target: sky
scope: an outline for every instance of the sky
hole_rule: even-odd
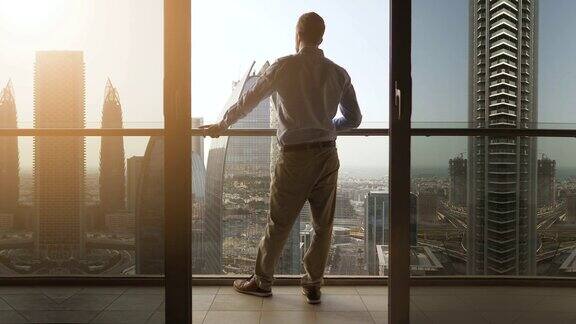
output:
[[[388,114],[389,14],[388,1],[304,0],[192,0],[192,114],[209,122],[217,121],[231,90],[232,82],[238,80],[254,60],[258,69],[263,63],[294,53],[294,28],[299,15],[308,11],[316,11],[324,17],[327,27],[323,45],[326,56],[347,69],[353,80],[364,117],[362,127],[387,127]],[[126,127],[162,127],[163,34],[162,0],[0,0],[0,85],[11,78],[15,88],[20,125],[30,128],[33,114],[33,87],[34,53],[38,50],[80,50],[84,52],[86,71],[86,118],[88,127],[97,127],[100,121],[105,83],[108,76],[118,89],[122,103]],[[454,125],[467,121],[468,47],[468,0],[413,0],[413,120],[417,126]],[[572,94],[576,80],[576,66],[574,60],[576,44],[571,32],[576,29],[576,0],[540,0],[539,105],[541,122],[576,122],[576,115],[572,113],[576,100]],[[388,165],[388,142],[386,138],[343,138],[338,142],[343,167],[379,168],[386,172]],[[414,166],[423,165],[442,166],[448,158],[466,150],[465,139],[414,139]],[[556,140],[538,149],[569,160],[573,141]],[[132,138],[126,145],[127,156],[144,154],[146,140]],[[24,167],[31,165],[31,139],[22,139],[21,161]],[[88,142],[88,165],[97,166],[98,140]]]

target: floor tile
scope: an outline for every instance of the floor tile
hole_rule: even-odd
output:
[[[333,294],[342,295],[352,295],[359,294],[354,286],[324,286],[320,288],[323,295],[335,295]]]
[[[302,287],[300,286],[276,286],[272,288],[273,295],[277,295],[282,294],[301,295],[302,293]]]
[[[80,287],[51,287],[41,286],[37,287],[41,292],[50,298],[57,302],[60,302],[76,294],[83,289]]]
[[[388,296],[382,295],[361,295],[361,298],[365,305],[369,312],[370,311],[387,311],[388,309]]]
[[[153,312],[151,311],[109,311],[107,310],[100,313],[91,323],[101,323],[112,324],[110,323],[119,324],[140,324],[145,323],[151,316]]]
[[[526,311],[531,310],[541,301],[545,298],[545,296],[523,295],[516,295],[512,296],[502,295],[488,295],[484,296],[462,296],[461,298],[466,300],[469,304],[473,306],[475,310],[482,311],[505,311],[509,312],[520,311]],[[458,310],[464,310],[463,308]]]
[[[375,312],[370,312],[372,318],[376,324],[388,324],[388,312],[386,311],[377,311]]]
[[[356,311],[361,312],[367,312],[367,309],[359,295],[323,295],[321,304],[317,305],[317,310],[324,312],[329,311],[344,312],[348,311],[352,312]]]
[[[60,310],[74,310],[99,311],[103,310],[119,297],[119,295],[74,295],[56,306]]]
[[[56,310],[57,304],[53,300],[46,296],[42,294],[37,294],[35,295],[6,295],[2,297],[8,304],[18,311],[23,310]]]
[[[297,310],[304,311],[315,311],[316,307],[307,303],[305,297],[302,295],[278,294],[270,298],[263,299],[263,303],[262,310],[267,311]]]
[[[349,324],[351,323],[360,324],[368,323],[373,324],[374,322],[370,313],[366,312],[344,312],[333,311],[329,312],[316,312],[316,324]]]
[[[576,313],[550,312],[524,312],[512,323],[517,324],[543,324],[541,323],[550,324],[572,324],[576,323]]]
[[[499,311],[495,311],[493,312],[482,312],[480,313],[483,318],[487,320],[490,324],[508,324],[512,323],[520,317],[520,315],[524,312],[513,312]]]
[[[20,295],[25,294],[41,294],[41,292],[38,288],[30,286],[2,286],[4,287],[0,287],[0,296],[16,294]]]
[[[7,302],[0,298],[0,311],[10,311],[14,309],[7,303]]]
[[[95,311],[22,311],[21,314],[25,317],[31,322],[36,323],[90,323],[99,313]]]
[[[260,324],[272,324],[287,323],[310,324],[315,324],[315,313],[307,311],[264,311],[261,313]]]
[[[261,311],[209,311],[204,320],[203,324],[258,324],[261,315]]]
[[[129,287],[125,292],[124,294],[132,295],[137,294],[141,294],[150,295],[154,294],[155,295],[164,295],[165,291],[164,287]]]
[[[411,305],[410,316],[409,314],[410,320],[410,324],[430,324],[431,320],[421,311],[415,307]]]
[[[576,312],[576,296],[544,296],[542,300],[533,307],[532,311],[551,312]]]
[[[78,293],[78,294],[87,295],[95,294],[99,295],[101,294],[114,295],[120,295],[124,293],[128,289],[127,287],[115,286],[91,286],[87,287],[83,287]]]
[[[192,313],[192,324],[202,324],[203,321],[206,315],[207,311],[199,311],[193,310]]]
[[[195,295],[216,295],[218,292],[220,288],[221,287],[215,286],[193,286],[192,289],[192,294]]]
[[[146,323],[147,324],[165,324],[165,313],[156,311],[152,315],[148,320]]]
[[[209,310],[212,304],[215,297],[214,295],[192,295],[192,307],[193,311],[205,311]]]
[[[433,310],[424,312],[426,316],[431,322],[435,324],[460,324],[464,323],[469,324],[489,324],[489,322],[482,317],[481,317],[480,313],[471,312],[451,311],[434,312]]]
[[[216,295],[212,304],[209,310],[224,311],[261,311],[263,303],[263,298],[254,296],[237,294],[238,295]]]
[[[388,287],[386,286],[357,286],[355,287],[358,293],[362,295],[388,295]]]
[[[157,309],[163,300],[163,296],[159,295],[141,295],[137,294],[135,295],[121,295],[108,306],[107,310],[130,310],[137,311],[142,310],[151,312]]]
[[[239,294],[237,291],[236,292],[232,286],[221,286],[218,291],[217,294],[222,295]],[[274,294],[274,291],[275,287],[273,287],[272,290]]]
[[[0,324],[5,324],[11,323],[9,324],[24,323],[28,323],[28,321],[17,312],[13,310],[5,310],[7,311],[2,310],[1,312],[0,310]]]
[[[471,311],[475,309],[460,296],[450,295],[437,296],[431,295],[416,295],[411,297],[412,301],[416,304],[419,309],[425,312],[430,311]]]

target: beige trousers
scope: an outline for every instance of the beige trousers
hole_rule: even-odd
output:
[[[255,268],[255,278],[260,288],[268,289],[272,286],[275,265],[283,250],[284,245],[300,212],[307,200],[310,204],[312,213],[312,222],[314,233],[310,247],[306,252],[303,259],[305,273],[302,279],[302,285],[309,286],[321,286],[330,246],[335,208],[339,162],[337,151],[335,147],[327,148],[315,148],[297,151],[281,152],[273,173],[270,192],[270,215],[265,234],[260,242]]]

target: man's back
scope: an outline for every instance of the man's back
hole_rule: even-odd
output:
[[[280,142],[285,145],[319,141],[327,141],[334,140],[336,136],[333,120],[337,113],[338,106],[351,85],[350,78],[345,70],[330,60],[324,57],[323,51],[315,47],[303,47],[298,54],[282,58],[270,68],[276,69],[276,74],[275,91],[276,89],[275,100],[278,106],[279,122],[278,137]]]
[[[338,130],[358,127],[362,118],[353,87],[348,74],[344,69],[324,57],[323,51],[315,47],[304,47],[295,55],[287,56],[278,60],[263,73],[253,87],[239,98],[238,102],[229,109],[218,126],[226,128],[247,114],[262,100],[273,95],[277,104],[279,119],[277,137],[280,145],[290,145],[314,142],[334,141]],[[339,104],[342,116],[335,119]]]

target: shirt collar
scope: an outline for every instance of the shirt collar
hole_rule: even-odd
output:
[[[298,53],[301,54],[313,54],[317,55],[324,56],[323,50],[313,46],[303,46]]]

